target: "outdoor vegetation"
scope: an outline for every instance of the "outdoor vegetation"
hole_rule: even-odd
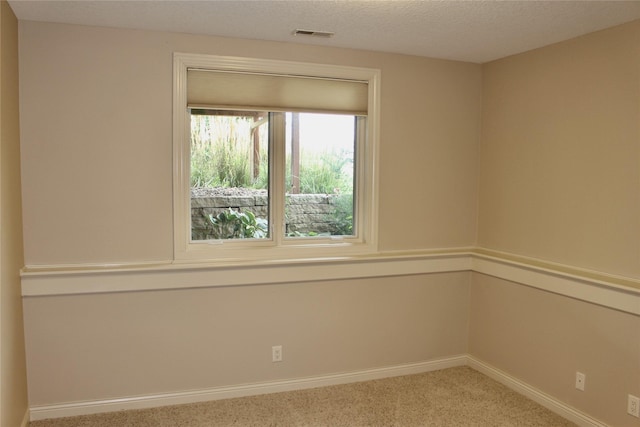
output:
[[[216,215],[209,215],[210,225],[210,231],[212,238],[217,239],[254,238],[263,238],[267,236],[268,225],[266,219],[256,217],[254,213],[250,211],[240,212],[230,208]]]
[[[268,120],[255,114],[246,116],[234,115],[191,114],[191,188],[267,190],[268,185]],[[353,154],[342,148],[328,144],[326,148],[310,147],[300,144],[298,167],[299,187],[296,192],[293,187],[291,147],[287,149],[286,165],[287,169],[285,185],[288,193],[332,195],[332,202],[335,209],[331,215],[329,235],[351,235],[353,231]],[[215,239],[244,238],[262,238],[267,236],[267,219],[257,217],[253,212],[236,210],[229,207],[228,211],[213,215],[208,215],[210,234]],[[302,237],[328,233],[312,231],[303,232],[291,231],[289,237]]]
[[[252,120],[247,117],[203,115],[191,115],[191,187],[213,187],[266,189],[268,184],[267,165],[267,142],[268,129],[266,124],[252,130]],[[251,137],[254,132],[260,132],[259,139],[261,143],[259,158],[261,165],[258,176],[254,177],[251,171],[252,151]]]

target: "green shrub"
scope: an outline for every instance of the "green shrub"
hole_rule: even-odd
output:
[[[254,213],[250,211],[239,212],[230,208],[226,211],[224,211],[215,216],[210,214],[209,217],[209,233],[212,239],[232,239],[255,238],[264,238],[267,236],[268,224],[266,219],[256,217]]]
[[[353,194],[342,194],[336,196],[334,200],[335,209],[330,216],[331,231],[331,235],[338,235],[349,236],[353,234]]]

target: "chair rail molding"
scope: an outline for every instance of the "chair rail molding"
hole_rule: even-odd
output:
[[[421,251],[392,251],[356,256],[251,262],[227,260],[223,262],[198,262],[170,261],[140,264],[128,263],[80,265],[27,266],[21,271],[23,298],[57,295],[90,294],[228,286],[250,286],[274,284],[311,282],[440,273],[476,272],[633,314],[640,315],[640,279],[619,276],[482,248],[464,247]]]

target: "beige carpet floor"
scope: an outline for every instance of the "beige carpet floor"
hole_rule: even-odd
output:
[[[469,367],[457,367],[428,373],[297,391],[184,405],[37,421],[30,423],[30,427],[83,427],[126,426],[145,427],[280,426],[529,426],[551,427],[574,425],[543,407]]]

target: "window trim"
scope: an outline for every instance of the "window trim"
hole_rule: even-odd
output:
[[[174,53],[173,106],[173,208],[174,262],[204,261],[245,262],[260,260],[309,259],[343,257],[377,252],[378,196],[378,153],[381,70],[365,68],[251,58],[181,53]],[[229,71],[270,73],[288,75],[368,81],[368,111],[366,123],[366,143],[363,152],[357,155],[358,207],[357,218],[360,235],[356,238],[301,239],[294,242],[288,239],[286,244],[281,236],[274,236],[267,242],[250,241],[245,244],[231,244],[221,241],[191,242],[190,155],[189,110],[187,106],[187,72],[188,68],[214,69]],[[285,197],[276,191],[271,197]]]

